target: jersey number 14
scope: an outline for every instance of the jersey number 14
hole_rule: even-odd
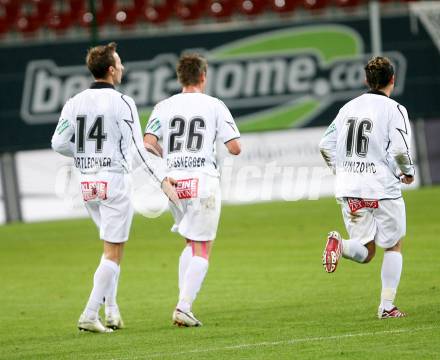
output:
[[[107,137],[107,135],[104,131],[104,117],[101,115],[97,116],[94,122],[87,133],[86,137],[86,124],[87,116],[77,116],[77,123],[76,144],[78,153],[84,153],[85,149],[85,140],[91,141],[89,140],[95,141],[95,152],[98,153],[102,152],[103,144]]]

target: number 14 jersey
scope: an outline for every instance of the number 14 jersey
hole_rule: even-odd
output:
[[[158,103],[155,107],[146,126],[145,134],[151,134],[163,140],[163,157],[167,163],[167,167],[171,170],[194,170],[217,176],[218,172],[216,160],[216,139],[224,143],[240,137],[239,131],[228,108],[218,99],[202,93],[179,93]]]
[[[369,199],[384,199],[397,198],[401,196],[400,181],[399,175],[403,173],[407,175],[414,175],[414,167],[410,156],[411,136],[411,129],[406,108],[380,92],[371,91],[356,98],[345,104],[327,130],[320,143],[320,149],[327,163],[334,171],[336,175],[336,184],[335,193],[336,197],[355,197]]]
[[[94,82],[90,89],[86,89],[67,101],[63,108],[57,127],[52,138],[52,147],[58,152],[64,155],[73,157],[75,166],[84,174],[97,173],[101,171],[106,171],[122,173],[127,173],[131,171],[133,157],[142,165],[145,171],[161,182],[166,177],[166,169],[162,159],[151,154],[144,149],[141,128],[137,110],[133,99],[116,91],[112,85],[104,82]]]

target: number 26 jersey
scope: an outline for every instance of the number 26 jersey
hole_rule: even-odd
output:
[[[240,137],[239,131],[228,108],[218,99],[202,93],[179,93],[158,103],[155,107],[146,126],[145,134],[151,134],[163,140],[163,157],[167,163],[167,167],[171,170],[199,171],[215,176],[219,174],[216,161],[216,139],[224,143]]]

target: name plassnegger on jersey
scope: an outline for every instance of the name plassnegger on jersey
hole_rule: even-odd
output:
[[[205,166],[206,159],[205,157],[185,156],[175,156],[175,157],[167,159],[167,167],[171,169],[175,169],[186,168],[184,169],[193,168],[201,168]]]

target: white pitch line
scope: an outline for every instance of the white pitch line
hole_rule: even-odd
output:
[[[315,342],[335,340],[342,339],[359,337],[374,336],[386,334],[396,334],[420,331],[425,331],[440,328],[437,326],[433,326],[429,327],[409,328],[403,329],[389,330],[370,332],[336,335],[332,336],[300,338],[294,339],[269,342],[252,343],[232,345],[228,346],[202,349],[197,349],[185,351],[168,353],[164,352],[141,356],[130,357],[124,359],[147,359],[158,358],[166,356],[174,357],[175,356],[192,354],[213,352],[254,348],[270,346],[287,345],[291,345],[299,343]]]

